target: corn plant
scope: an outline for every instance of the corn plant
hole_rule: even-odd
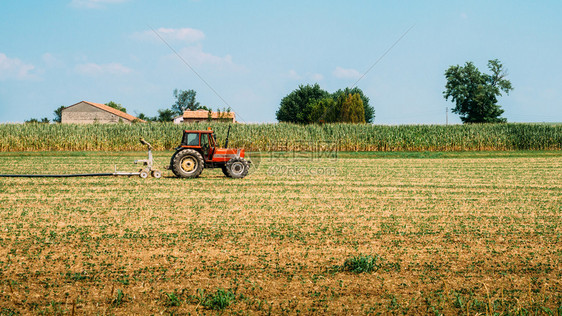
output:
[[[524,150],[562,150],[562,124],[498,124],[440,125],[405,125],[391,126],[341,123],[318,125],[302,125],[283,123],[276,124],[233,124],[230,136],[230,147],[243,147],[251,151],[288,151],[311,150],[320,142],[337,144],[337,149],[341,151],[489,151]],[[220,146],[224,145],[229,123],[206,122],[191,124],[153,123],[121,124],[0,124],[0,151],[5,152],[30,151],[138,151],[145,150],[138,140],[141,136],[150,141],[156,150],[171,150],[179,144],[183,129],[192,129],[197,130],[211,128],[215,131]]]

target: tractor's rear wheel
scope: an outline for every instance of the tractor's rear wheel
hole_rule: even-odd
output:
[[[200,153],[192,149],[183,149],[185,150],[178,151],[173,155],[171,163],[173,173],[178,177],[183,178],[195,178],[199,176],[202,172],[204,167],[204,162],[202,157]]]
[[[221,169],[224,175],[228,177],[230,177],[229,173],[227,171],[226,165],[224,166],[222,166]]]
[[[249,163],[243,158],[232,158],[227,162],[225,166],[226,172],[227,173],[229,177],[236,178],[243,178],[248,174],[249,170]]]

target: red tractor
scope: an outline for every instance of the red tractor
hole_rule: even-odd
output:
[[[223,173],[228,177],[235,178],[242,178],[247,175],[250,167],[250,162],[245,159],[245,149],[239,149],[217,148],[216,137],[211,129],[207,130],[184,130],[183,137],[181,143],[177,148],[171,159],[169,168],[177,177],[184,178],[194,178],[199,176],[202,172],[204,168],[221,168]],[[230,130],[230,126],[225,143],[225,147],[228,147],[228,137]]]

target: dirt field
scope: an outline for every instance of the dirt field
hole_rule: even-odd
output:
[[[225,179],[220,170],[205,170],[199,179],[187,180],[166,177],[161,179],[125,177],[43,179],[0,178],[0,314],[195,314],[199,313],[278,314],[486,314],[503,313],[562,314],[562,152],[447,155],[400,154],[360,157],[352,154],[322,159],[282,157],[261,160],[256,172],[242,180]],[[135,170],[132,160],[143,157],[144,153],[0,153],[0,173],[49,173],[104,172]],[[171,153],[156,153],[157,165],[166,165]]]

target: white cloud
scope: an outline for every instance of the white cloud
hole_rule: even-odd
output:
[[[189,28],[179,28],[175,29],[171,28],[164,28],[162,27],[155,30],[157,34],[154,33],[154,31],[150,30],[134,33],[132,37],[139,40],[158,40],[158,35],[162,37],[165,41],[179,41],[191,43],[197,42],[205,38],[205,34],[200,30]]]
[[[53,55],[49,53],[46,53],[42,55],[41,58],[43,62],[47,68],[53,68],[60,67],[64,66],[64,63],[56,57]]]
[[[156,31],[163,37],[183,41],[192,42],[196,42],[202,40],[205,36],[203,32],[199,30],[190,28],[181,28],[177,29],[165,28],[160,28]]]
[[[308,73],[304,75],[300,75],[296,70],[292,69],[287,73],[284,76],[292,80],[301,80],[303,79],[313,81],[320,81],[324,79],[323,75],[319,73]]]
[[[338,66],[333,72],[333,74],[336,78],[345,79],[358,79],[362,76],[360,72],[354,69],[349,69],[343,68]]]
[[[204,32],[200,30],[191,28],[164,28],[162,27],[155,30],[148,30],[141,32],[133,33],[132,38],[139,40],[148,40],[160,42],[159,36],[167,42],[176,42],[176,45],[191,44],[190,45],[177,50],[179,55],[191,66],[211,66],[221,70],[242,71],[246,70],[244,66],[238,65],[232,60],[232,56],[228,54],[224,56],[218,56],[204,51],[201,42],[205,37]],[[180,61],[175,54],[168,54],[164,59]]]
[[[73,0],[70,2],[70,6],[78,8],[83,8],[92,9],[103,8],[105,4],[112,4],[121,3],[129,1],[130,0]]]
[[[32,79],[36,77],[30,72],[36,68],[31,64],[27,64],[16,58],[9,58],[4,54],[0,52],[0,80],[12,79],[13,78],[20,80]]]
[[[119,63],[98,64],[94,63],[86,63],[84,64],[80,64],[75,67],[75,71],[80,74],[88,76],[112,75],[122,75],[131,73],[132,71],[131,69],[126,67]]]
[[[203,51],[202,45],[198,44],[193,46],[185,47],[179,51],[180,56],[191,66],[200,66],[209,65],[221,69],[226,69],[230,70],[241,71],[245,69],[243,66],[238,65],[233,62],[231,55],[226,55],[222,57],[211,54]],[[172,58],[178,59],[175,55]]]
[[[288,72],[287,77],[294,80],[300,80],[302,77],[293,69],[292,69]]]
[[[318,73],[315,73],[310,75],[310,78],[316,81],[320,81],[324,79],[324,76],[323,75]]]

